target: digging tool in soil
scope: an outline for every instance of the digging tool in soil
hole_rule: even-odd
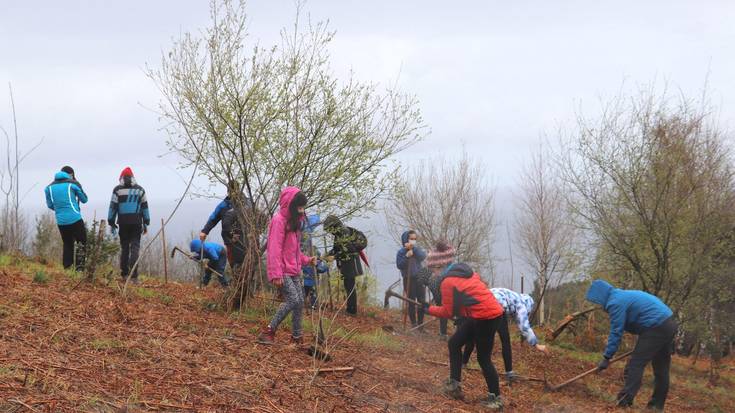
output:
[[[553,392],[553,391],[557,391],[564,387],[598,371],[598,368],[595,368],[580,374],[564,382],[554,386],[548,384],[545,388],[545,390]],[[610,360],[610,364],[614,363],[627,357],[631,355],[634,351],[629,351]]]
[[[204,266],[204,259],[197,259],[193,256],[185,251],[177,247],[173,247],[171,254],[171,258],[174,258],[176,252],[180,253],[190,260],[199,263],[201,262],[202,267],[206,269],[208,267]],[[216,275],[222,278],[225,278],[223,274],[221,274],[213,269],[210,268],[211,272]],[[199,276],[199,285],[201,286],[201,282],[203,272]],[[199,255],[202,256],[204,255]]]

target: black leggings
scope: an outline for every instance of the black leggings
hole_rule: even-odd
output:
[[[63,267],[66,269],[74,265],[77,271],[84,271],[85,256],[87,237],[86,227],[82,219],[70,225],[58,225],[63,243]]]
[[[462,350],[463,346],[470,342],[474,342],[477,349],[477,359],[484,375],[489,392],[500,396],[499,381],[498,374],[491,360],[491,356],[494,342],[494,337],[501,321],[501,317],[493,319],[483,320],[466,319],[462,324],[458,325],[454,333],[448,342],[450,367],[450,378],[461,382],[462,356]]]
[[[502,347],[502,354],[506,373],[507,372],[513,371],[512,364],[512,352],[507,315],[504,313],[502,317],[497,331],[501,341]],[[463,359],[463,363],[466,364],[469,362],[471,355],[474,349],[474,342],[470,342],[464,347]]]

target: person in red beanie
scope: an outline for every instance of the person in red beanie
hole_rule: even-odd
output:
[[[473,342],[477,349],[477,359],[483,373],[488,389],[488,399],[482,402],[483,407],[493,410],[502,410],[503,404],[500,394],[498,374],[491,360],[494,337],[504,312],[503,308],[495,298],[479,275],[467,264],[454,261],[455,250],[446,242],[439,242],[427,258],[427,264],[433,274],[428,283],[433,295],[439,298],[441,305],[430,306],[425,303],[422,310],[435,317],[459,321],[454,333],[448,341],[450,372],[450,378],[444,383],[443,393],[451,398],[462,399],[463,395],[461,387],[462,349],[466,343]]]
[[[108,213],[108,223],[114,236],[119,231],[120,242],[121,246],[120,263],[121,277],[125,280],[130,274],[131,267],[138,260],[140,245],[141,235],[147,233],[147,227],[150,223],[150,214],[145,191],[136,181],[131,167],[127,167],[120,173],[119,184],[113,190]],[[138,272],[137,265],[133,272],[131,282],[138,284]]]

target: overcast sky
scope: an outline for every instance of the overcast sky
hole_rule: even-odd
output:
[[[541,135],[569,121],[577,110],[594,113],[598,98],[615,94],[624,82],[630,86],[666,80],[687,94],[698,93],[707,77],[713,101],[721,108],[721,120],[728,128],[733,123],[735,104],[735,2],[727,1],[377,1],[311,1],[304,8],[313,20],[329,20],[337,35],[331,49],[333,70],[340,75],[352,69],[360,80],[397,84],[405,91],[416,94],[432,135],[400,156],[408,161],[442,153],[456,156],[461,150],[460,140],[471,154],[481,158],[498,187],[499,209],[509,210],[508,195],[527,156]],[[122,168],[130,165],[149,194],[155,217],[161,218],[184,186],[176,170],[178,158],[168,153],[155,110],[160,97],[153,83],[145,76],[145,66],[158,67],[161,54],[179,34],[208,25],[208,1],[27,1],[4,2],[0,8],[0,126],[11,127],[7,83],[12,82],[22,145],[26,149],[42,138],[45,142],[24,164],[22,188],[32,191],[24,201],[25,209],[36,212],[43,209],[42,189],[63,164],[72,164],[93,201],[84,214],[104,214],[110,193]],[[280,29],[293,21],[294,1],[263,0],[250,2],[250,33],[264,45],[276,43]],[[212,205],[211,201],[190,202],[176,225],[182,234],[198,228]]]

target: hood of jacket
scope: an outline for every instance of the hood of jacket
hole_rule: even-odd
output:
[[[202,248],[202,241],[198,239],[195,239],[191,241],[190,246],[190,251],[195,252],[200,252]]]
[[[474,270],[467,264],[463,263],[457,263],[453,264],[450,264],[445,271],[445,276],[449,277],[470,278],[474,273]]]
[[[592,283],[586,295],[586,300],[599,305],[606,307],[611,293],[615,289],[612,285],[603,280],[596,280],[592,282]]]
[[[407,243],[409,242],[409,232],[411,231],[405,231],[401,236],[401,245],[403,246]]]
[[[282,216],[286,218],[290,218],[289,206],[294,198],[301,190],[297,187],[293,186],[289,186],[282,189],[279,200],[280,208],[279,212]]]
[[[54,180],[57,181],[71,180],[71,176],[67,173],[62,171],[58,171],[54,176]]]

